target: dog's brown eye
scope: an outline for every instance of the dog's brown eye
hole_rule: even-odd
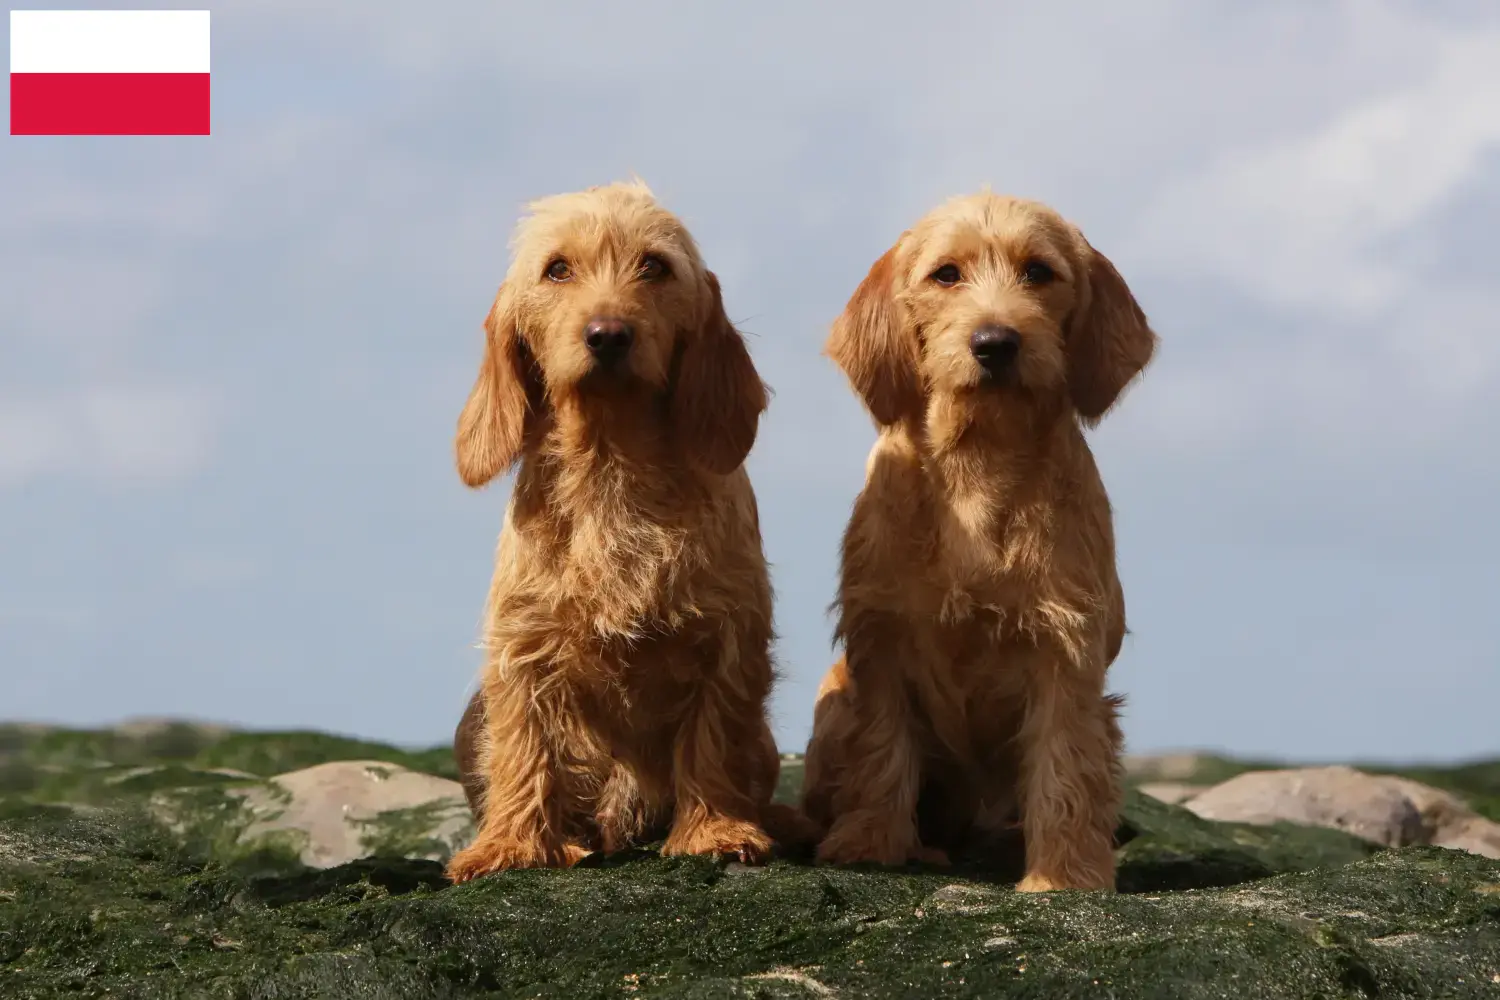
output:
[[[663,278],[670,273],[669,267],[663,259],[655,255],[648,255],[642,258],[638,273],[641,279],[649,281]]]
[[[930,275],[931,279],[944,286],[951,286],[959,282],[961,278],[961,273],[958,267],[952,264],[947,264],[938,268]]]
[[[565,282],[571,278],[571,270],[566,261],[558,259],[551,262],[546,269],[546,277],[553,282]]]
[[[1043,285],[1053,281],[1055,273],[1049,265],[1039,260],[1028,261],[1023,270],[1023,278],[1027,284],[1036,285]]]

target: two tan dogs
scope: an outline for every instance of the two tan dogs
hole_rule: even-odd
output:
[[[780,763],[765,712],[772,683],[772,595],[751,484],[743,467],[768,395],[686,228],[640,185],[615,185],[538,201],[516,232],[514,259],[487,321],[484,362],[458,426],[457,461],[464,482],[479,487],[519,461],[487,604],[484,677],[454,740],[480,833],[448,866],[454,882],[514,867],[562,866],[665,836],[664,853],[727,854],[754,863],[781,846],[810,845],[829,863],[933,861],[995,833],[1021,832],[1027,861],[1021,890],[1112,888],[1121,736],[1104,678],[1126,631],[1108,500],[1083,435],[1148,363],[1157,341],[1121,276],[1074,228],[1044,206],[985,193],[952,201],[924,217],[875,263],[835,324],[827,348],[881,429],[843,543],[837,633],[846,653],[823,680],[807,755],[803,811],[771,803]]]

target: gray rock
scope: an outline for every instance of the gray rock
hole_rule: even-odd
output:
[[[240,835],[241,843],[288,841],[298,847],[301,861],[310,867],[327,868],[374,855],[420,858],[445,861],[475,833],[460,783],[377,761],[336,761],[276,776],[263,785],[235,790],[253,818]]]
[[[1424,844],[1465,850],[1491,858],[1500,858],[1500,825],[1479,815],[1460,798],[1446,791],[1405,778],[1389,776],[1381,779],[1407,797],[1422,815]]]
[[[1424,829],[1429,839],[1446,827],[1475,815],[1474,811],[1458,797],[1445,791],[1405,778],[1393,776],[1379,776],[1379,780],[1403,794],[1418,810],[1422,817]]]
[[[1461,799],[1452,793],[1405,778],[1390,776],[1382,779],[1407,797],[1421,813],[1424,830],[1424,843],[1446,848],[1464,850],[1490,858],[1500,859],[1500,824],[1481,816]]]
[[[920,917],[930,914],[953,914],[970,915],[988,912],[998,908],[1004,901],[1008,894],[989,886],[959,883],[942,886],[926,898],[914,912]]]
[[[1500,824],[1479,815],[1456,795],[1403,777],[1368,774],[1346,766],[1249,772],[1179,802],[1204,819],[1264,824],[1281,821],[1340,829],[1385,846],[1433,845],[1500,859]],[[1187,785],[1141,785],[1141,791],[1167,801]]]
[[[1248,772],[1220,784],[1184,802],[1185,807],[1204,819],[1266,825],[1280,821],[1338,829],[1387,847],[1423,843],[1426,834],[1422,813],[1406,794],[1389,780],[1342,766],[1326,767]]]
[[[1500,859],[1500,823],[1475,815],[1444,828],[1432,842],[1434,846],[1464,851],[1493,859]]]

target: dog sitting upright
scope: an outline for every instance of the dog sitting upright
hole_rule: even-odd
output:
[[[457,746],[478,825],[478,837],[447,866],[454,882],[509,868],[571,865],[591,851],[613,852],[664,832],[666,854],[727,854],[752,862],[764,859],[774,843],[768,829],[803,830],[794,809],[769,805],[780,763],[765,714],[772,683],[772,595],[751,484],[744,468],[768,395],[742,339],[725,314],[719,286],[685,227],[640,184],[619,184],[538,200],[516,231],[513,261],[487,320],[484,361],[457,428],[457,466],[465,484],[481,487],[520,459],[520,467],[500,538],[487,606],[483,684],[459,728]]]
[[[1104,692],[1105,672],[1119,652],[1126,625],[1108,500],[1082,429],[1099,420],[1152,357],[1157,339],[1119,273],[1071,224],[1040,204],[985,193],[948,202],[918,222],[872,267],[832,329],[826,351],[845,373],[881,429],[843,543],[837,633],[846,653],[822,682],[806,764],[805,810],[827,830],[818,856],[833,863],[939,860],[971,838],[1021,827],[1027,866],[1020,890],[1114,887],[1113,835],[1120,800],[1118,700]]]

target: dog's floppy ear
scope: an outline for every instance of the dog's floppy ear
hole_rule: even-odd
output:
[[[514,297],[502,284],[485,324],[485,348],[478,375],[458,421],[455,449],[458,472],[466,485],[479,488],[510,467],[519,456],[530,417],[544,404],[539,370],[517,327]]]
[[[768,392],[755,367],[741,334],[733,327],[724,310],[719,282],[713,272],[704,272],[709,295],[699,329],[684,331],[674,369],[669,406],[675,439],[693,465],[714,474],[727,475],[742,466],[757,436],[759,418],[768,406]]]
[[[1085,274],[1083,294],[1069,324],[1067,338],[1067,382],[1074,407],[1086,423],[1095,423],[1107,412],[1128,384],[1141,372],[1152,358],[1158,339],[1122,276],[1107,258],[1092,247],[1080,234],[1078,238]]]
[[[895,246],[875,262],[833,325],[823,352],[841,368],[875,419],[883,427],[921,413],[924,405],[915,342],[903,331],[895,299]]]

